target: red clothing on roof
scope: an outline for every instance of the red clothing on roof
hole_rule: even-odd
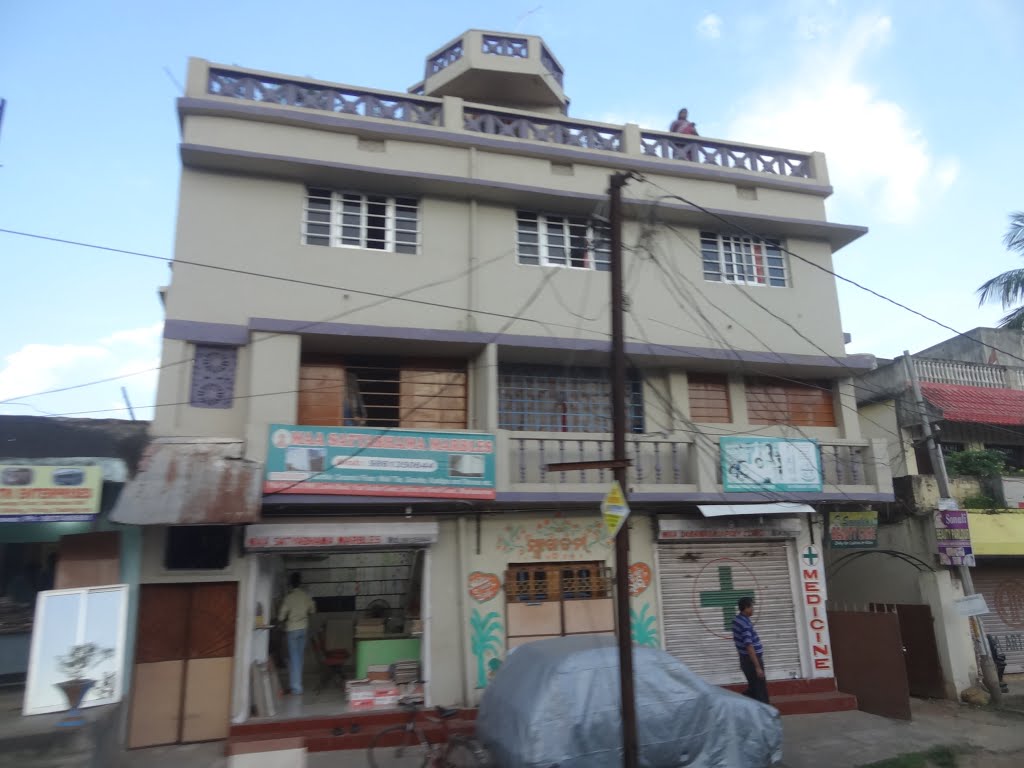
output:
[[[1008,389],[926,382],[921,382],[921,389],[926,400],[941,411],[943,420],[964,423],[973,423],[1014,426],[1024,426],[1024,391]]]

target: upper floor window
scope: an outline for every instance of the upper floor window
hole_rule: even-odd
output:
[[[610,378],[606,370],[594,368],[567,368],[536,365],[502,365],[499,370],[499,427],[506,430],[605,433],[612,432],[611,395]],[[635,372],[627,383],[627,429],[634,433],[644,433],[642,381]]]
[[[707,423],[728,423],[732,421],[728,378],[725,374],[709,374],[690,372],[688,376],[688,388],[690,415],[693,421]]]
[[[749,424],[783,424],[801,427],[835,427],[836,423],[833,386],[830,381],[805,381],[750,377],[745,380]]]
[[[418,253],[419,239],[419,221],[418,199],[337,191],[308,187],[303,222],[303,242],[312,245],[361,248],[412,254]]]
[[[610,270],[610,244],[606,227],[593,224],[589,219],[521,211],[517,212],[517,256],[520,264],[588,269],[606,271]]]
[[[748,237],[722,235],[709,232],[701,232],[701,247],[705,280],[717,282],[727,282],[755,286],[785,287],[788,283],[785,258],[778,240],[761,240]]]

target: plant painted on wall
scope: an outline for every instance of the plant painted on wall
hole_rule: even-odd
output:
[[[523,525],[508,525],[498,535],[496,550],[522,558],[528,555],[538,560],[571,558],[576,555],[590,556],[597,549],[607,550],[612,545],[602,521],[580,522],[562,518],[540,520],[532,529]]]
[[[485,688],[488,682],[488,656],[492,662],[500,657],[503,647],[502,637],[503,631],[503,625],[498,613],[493,611],[483,615],[478,609],[474,608],[471,617],[471,649],[477,661],[477,682],[476,687],[480,689]]]
[[[631,630],[632,640],[635,645],[653,647],[658,647],[658,633],[656,616],[648,613],[651,604],[644,604],[639,613],[632,607],[630,611],[631,621]]]

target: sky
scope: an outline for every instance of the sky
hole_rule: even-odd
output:
[[[1024,47],[1024,4],[1011,0],[893,0],[875,3],[865,0],[640,0],[627,4],[602,0],[529,0],[501,3],[392,1],[385,6],[345,0],[141,3],[136,0],[0,0],[0,97],[8,100],[0,134],[0,228],[165,257],[172,257],[180,164],[175,100],[181,93],[188,57],[399,92],[421,80],[425,56],[470,27],[542,35],[563,66],[572,117],[665,129],[683,105],[703,136],[826,153],[834,192],[827,204],[830,221],[867,226],[871,232],[835,255],[835,271],[963,331],[998,322],[1000,307],[978,307],[974,291],[986,278],[1020,264],[1001,244],[1011,211],[1024,209],[1021,193]],[[123,388],[140,419],[152,416],[163,313],[156,289],[170,279],[166,262],[0,233],[0,402],[0,413],[83,415],[127,419]],[[839,288],[844,329],[853,336],[847,351],[889,356],[926,347],[951,336],[950,332],[842,282]],[[107,378],[113,381],[42,396],[31,394]]]

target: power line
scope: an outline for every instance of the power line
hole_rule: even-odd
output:
[[[836,272],[791,250],[780,243],[781,251],[833,277],[856,287],[880,299],[915,315],[953,333],[958,337],[966,338],[992,350],[999,352],[1024,363],[1024,358],[1016,354],[970,336],[943,322],[890,297]],[[674,199],[684,203],[729,226],[755,239],[761,239],[761,236],[736,221],[722,215],[673,192],[644,176],[640,180],[653,186],[665,193],[660,199]]]

